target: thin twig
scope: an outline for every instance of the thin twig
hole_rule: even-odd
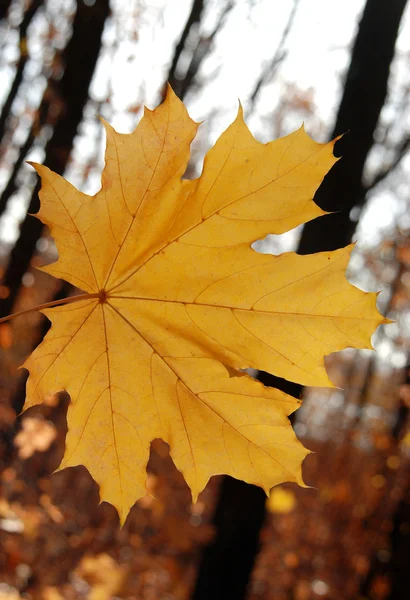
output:
[[[176,77],[176,70],[178,62],[183,51],[188,37],[194,24],[200,22],[205,0],[193,0],[191,11],[178,43],[175,49],[173,59],[168,73],[167,80],[178,96],[179,92],[178,88],[181,82]]]
[[[364,186],[364,190],[365,194],[366,194],[375,187],[387,177],[400,163],[410,149],[410,135],[402,140],[397,149],[395,158],[390,162],[388,166],[383,168],[376,174],[371,182],[366,186]]]
[[[289,14],[287,22],[278,45],[272,58],[265,66],[262,70],[262,72],[254,88],[250,98],[252,106],[254,106],[258,95],[262,86],[270,80],[278,67],[284,59],[286,55],[284,48],[293,25],[300,0],[294,0],[293,6]]]
[[[233,3],[229,2],[225,7],[213,31],[205,37],[201,36],[194,51],[188,68],[181,84],[179,97],[183,100],[187,92],[192,85],[195,78],[204,59],[207,55],[214,39],[218,33],[223,27],[225,25],[227,16],[233,7]]]
[[[14,79],[9,92],[2,109],[0,116],[0,139],[2,142],[5,132],[7,119],[8,119],[11,109],[23,78],[23,74],[25,66],[29,57],[28,56],[26,48],[26,42],[27,30],[37,11],[42,4],[42,0],[34,0],[27,10],[21,23],[19,33],[20,53],[20,57]]]
[[[94,293],[90,294],[80,294],[66,298],[55,300],[45,303],[20,311],[11,314],[4,317],[0,318],[0,323],[5,322],[13,318],[28,314],[32,312],[37,312],[49,308],[64,304],[87,300],[88,299],[95,299],[101,297],[99,293]]]

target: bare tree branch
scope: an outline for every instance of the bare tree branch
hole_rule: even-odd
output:
[[[33,129],[32,128],[24,143],[19,150],[19,154],[16,161],[14,163],[13,168],[9,176],[9,179],[0,197],[0,215],[4,212],[7,206],[8,201],[13,194],[17,188],[17,184],[16,180],[22,165],[28,153],[31,148],[34,141]]]
[[[217,34],[223,27],[225,25],[226,19],[233,7],[233,3],[229,2],[225,7],[213,31],[206,37],[201,36],[193,53],[189,66],[183,79],[180,83],[180,92],[179,97],[183,100],[190,87],[191,87],[195,78],[204,59],[207,55],[212,44]]]
[[[289,14],[287,22],[282,34],[281,38],[272,58],[265,66],[262,70],[262,72],[253,90],[250,98],[252,105],[255,105],[260,90],[264,84],[271,80],[277,68],[286,57],[286,53],[284,49],[289,35],[293,25],[300,0],[294,0],[293,6]]]
[[[20,57],[14,79],[3,107],[0,117],[0,141],[3,140],[7,122],[11,109],[13,103],[18,91],[23,78],[24,69],[29,57],[26,48],[26,42],[27,30],[37,11],[39,9],[43,2],[42,0],[33,0],[31,4],[25,13],[19,29]]]
[[[372,181],[367,185],[363,187],[364,194],[366,194],[380,183],[389,175],[390,175],[401,162],[406,155],[410,148],[410,136],[407,136],[402,140],[396,148],[396,154],[394,158],[388,165],[381,169],[375,175]]]
[[[49,116],[50,108],[52,108],[53,102],[45,99],[48,95],[48,87],[43,97],[42,101],[38,110],[37,116],[31,127],[26,139],[22,146],[20,147],[18,156],[14,164],[7,183],[3,191],[0,196],[0,216],[5,211],[9,200],[17,189],[18,188],[17,179],[18,175],[23,164],[38,135],[41,133],[43,126],[49,122]]]
[[[205,0],[193,0],[191,11],[179,41],[175,49],[173,59],[168,74],[167,79],[177,95],[180,96],[181,81],[176,76],[176,71],[177,65],[185,46],[187,40],[192,28],[195,24],[200,22]]]

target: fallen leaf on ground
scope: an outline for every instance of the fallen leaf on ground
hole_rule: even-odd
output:
[[[36,451],[41,452],[45,452],[56,438],[57,434],[56,430],[53,424],[40,418],[34,417],[35,418],[26,417],[22,423],[22,428],[15,438],[14,443],[18,450],[19,458],[26,459],[32,456]]]

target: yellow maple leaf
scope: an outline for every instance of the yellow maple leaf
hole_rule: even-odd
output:
[[[27,407],[44,401],[45,396],[65,389],[70,394],[67,445],[62,467],[84,464],[100,486],[100,497],[116,506],[122,523],[133,503],[145,494],[146,468],[151,440],[160,437],[169,444],[172,457],[191,488],[194,500],[212,475],[225,473],[268,490],[285,480],[302,484],[301,464],[307,452],[294,435],[287,416],[298,407],[299,401],[277,390],[262,385],[239,370],[249,367],[259,368],[304,385],[330,385],[324,366],[324,355],[349,346],[370,348],[370,336],[383,319],[376,310],[376,295],[364,293],[347,282],[344,275],[352,248],[306,256],[289,253],[278,256],[257,254],[250,244],[269,233],[280,234],[324,213],[311,199],[333,162],[333,143],[317,144],[302,129],[269,144],[258,143],[246,127],[241,108],[236,119],[207,154],[200,179],[181,180],[189,158],[189,146],[199,126],[188,117],[185,107],[169,88],[165,102],[154,111],[147,110],[135,131],[128,135],[118,134],[106,123],[107,147],[101,190],[91,198],[42,165],[35,166],[42,179],[40,219],[49,226],[59,251],[59,260],[43,269],[85,291],[64,305],[42,311],[52,322],[52,329],[24,365],[30,372],[27,388]]]

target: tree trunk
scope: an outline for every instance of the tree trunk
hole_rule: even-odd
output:
[[[401,20],[407,0],[394,0],[390,2],[383,0],[367,0],[356,38],[335,125],[331,138],[345,134],[336,144],[336,154],[344,157],[330,170],[314,199],[324,210],[340,211],[308,223],[304,228],[298,251],[302,254],[340,248],[350,243],[356,224],[350,217],[350,211],[354,206],[363,207],[365,195],[362,179],[365,162],[374,141],[374,134],[382,107],[385,103],[390,66],[394,53],[395,43]]]
[[[0,4],[0,20],[6,18],[7,14],[12,2],[12,0],[2,0],[2,1]]]

